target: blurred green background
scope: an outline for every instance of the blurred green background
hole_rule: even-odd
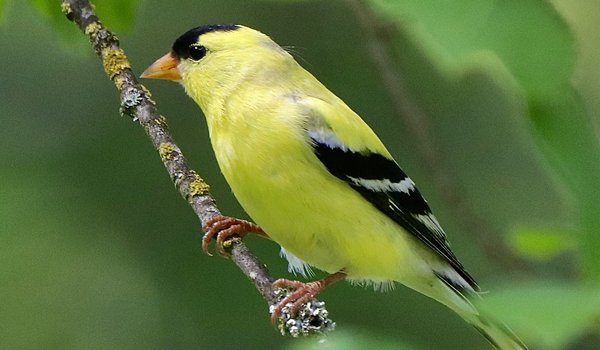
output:
[[[600,347],[600,69],[600,0],[462,0],[458,1],[370,0],[357,7],[353,1],[99,0],[94,3],[103,22],[118,34],[137,74],[169,49],[175,37],[195,26],[211,23],[238,23],[257,28],[292,50],[300,62],[360,114],[376,131],[423,192],[447,231],[455,252],[481,284],[489,311],[506,322],[534,349],[594,349]],[[446,308],[401,286],[385,294],[339,282],[321,295],[339,329],[322,345],[316,339],[300,342],[282,337],[270,326],[267,306],[244,276],[227,259],[205,257],[200,248],[202,231],[195,216],[175,189],[140,126],[119,114],[118,95],[82,34],[60,14],[59,1],[43,0],[20,1],[0,0],[0,119],[0,349],[167,349],[330,348],[479,349],[489,347],[479,334]],[[167,116],[171,130],[191,164],[208,181],[223,213],[245,217],[217,169],[201,112],[177,84],[161,81],[146,81],[162,113]],[[245,240],[276,277],[291,277],[275,243],[251,237]],[[390,57],[389,67],[406,89],[402,102],[390,94],[369,48],[375,41]],[[428,138],[417,137],[395,104],[415,106],[426,120]],[[367,14],[379,27],[374,38],[360,23],[360,14]],[[422,149],[433,148],[438,164],[428,163]]]

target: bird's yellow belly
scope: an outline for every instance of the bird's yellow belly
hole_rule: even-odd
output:
[[[272,239],[288,251],[307,263],[330,273],[344,270],[349,278],[379,281],[402,280],[411,275],[418,275],[422,266],[414,265],[422,259],[415,258],[415,244],[412,238],[401,232],[399,226],[378,210],[342,181],[329,174],[314,155],[300,146],[296,150],[274,147],[268,153],[259,155],[252,152],[252,148],[246,139],[245,151],[236,150],[234,159],[219,159],[222,170],[237,199],[254,221],[263,228]]]

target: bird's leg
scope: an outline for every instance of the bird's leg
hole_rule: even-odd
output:
[[[220,255],[227,257],[229,256],[224,247],[224,242],[231,237],[236,236],[241,238],[250,233],[254,233],[264,237],[268,237],[266,233],[256,224],[243,220],[231,217],[223,216],[219,215],[209,220],[204,226],[205,235],[203,236],[202,243],[203,251],[208,255],[213,256],[208,250],[208,247],[212,239],[216,236],[217,249]]]
[[[271,322],[275,325],[283,309],[287,304],[291,303],[290,310],[290,315],[295,315],[301,308],[305,304],[319,293],[323,289],[329,285],[345,277],[346,273],[342,271],[339,271],[320,280],[306,283],[298,281],[283,279],[278,279],[272,284],[273,288],[288,288],[293,290],[274,306],[271,317]]]

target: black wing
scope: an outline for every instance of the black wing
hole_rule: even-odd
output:
[[[342,145],[330,134],[325,140],[322,133],[309,133],[315,154],[331,174],[344,181],[382,212],[427,246],[454,268],[457,273],[470,285],[476,289],[476,282],[465,269],[451,250],[445,234],[432,213],[427,203],[411,180],[401,169],[395,161],[373,152],[355,152]]]

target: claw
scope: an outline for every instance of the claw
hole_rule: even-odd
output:
[[[290,315],[295,316],[303,305],[313,298],[319,291],[321,289],[318,282],[303,283],[298,281],[294,281],[283,279],[278,279],[273,284],[273,288],[288,288],[294,290],[287,295],[280,301],[277,304],[274,308],[271,317],[271,324],[276,325],[284,307],[290,303],[291,303],[290,310]]]
[[[257,225],[244,220],[223,216],[215,216],[206,223],[203,228],[206,233],[203,237],[202,242],[202,249],[207,255],[212,256],[212,255],[209,251],[209,245],[212,239],[216,236],[217,250],[221,256],[228,257],[229,253],[225,250],[224,245],[227,240],[235,236],[242,238],[249,233],[255,233],[266,237],[266,233]]]
[[[274,306],[271,317],[271,321],[273,325],[277,325],[277,321],[281,316],[282,310],[289,304],[291,303],[290,310],[290,315],[295,316],[302,307],[319,293],[323,289],[334,282],[345,277],[347,273],[340,271],[320,280],[312,282],[305,283],[298,281],[283,279],[279,279],[272,283],[273,288],[287,288],[293,290]]]

